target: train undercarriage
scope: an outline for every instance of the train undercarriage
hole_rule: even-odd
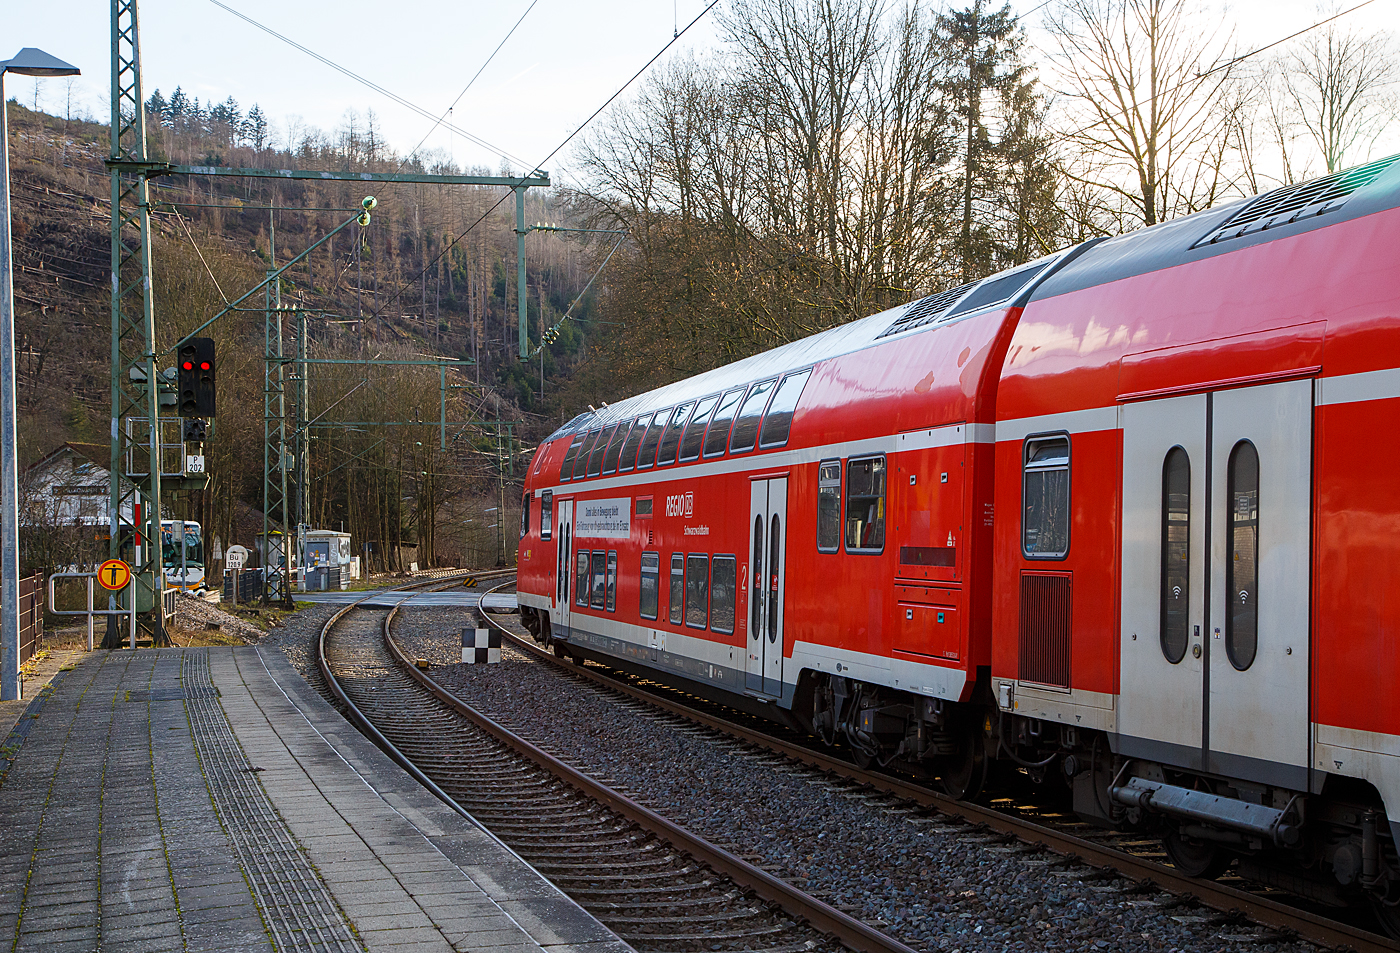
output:
[[[980,679],[967,703],[948,702],[828,673],[806,671],[801,677],[790,712],[740,697],[718,699],[807,732],[829,747],[846,749],[860,766],[884,768],[933,782],[952,798],[975,801],[1010,785],[1032,785],[1044,801],[1066,807],[1082,819],[1107,828],[1138,831],[1159,838],[1174,866],[1190,876],[1215,879],[1231,868],[1242,877],[1335,908],[1370,904],[1385,932],[1400,939],[1400,858],[1381,798],[1371,784],[1331,775],[1318,794],[1181,770],[1173,766],[1115,754],[1105,733],[999,711],[986,678]],[[536,640],[563,657],[594,656],[551,637],[548,616],[525,609],[521,619]],[[633,665],[598,657],[599,661],[631,671]],[[649,670],[637,673],[668,681],[664,674]]]

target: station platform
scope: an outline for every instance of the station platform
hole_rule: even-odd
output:
[[[248,647],[120,651],[85,654],[30,701],[0,751],[0,943],[20,951],[480,951],[484,953],[626,953],[630,948],[486,831],[433,797],[348,724],[293,670],[279,650]]]
[[[397,590],[388,590],[367,597],[363,591],[346,591],[298,592],[293,595],[296,600],[316,603],[337,604],[359,603],[366,608],[391,608],[398,606],[417,608],[446,607],[474,609],[480,602],[485,610],[496,612],[513,612],[518,606],[515,593],[490,593],[460,589],[417,592]]]

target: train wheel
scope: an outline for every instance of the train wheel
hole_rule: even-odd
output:
[[[1218,878],[1230,865],[1232,858],[1228,853],[1213,845],[1186,840],[1173,828],[1163,836],[1164,847],[1174,866],[1187,876],[1211,880]]]
[[[958,755],[951,762],[948,768],[940,774],[939,781],[941,787],[948,796],[958,800],[974,800],[981,794],[987,778],[988,763],[980,737],[974,736],[964,742]]]

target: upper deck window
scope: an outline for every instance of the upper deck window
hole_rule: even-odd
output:
[[[683,439],[679,457],[682,462],[698,459],[700,455],[707,424],[710,416],[718,400],[718,395],[700,400],[687,426]]]
[[[616,429],[616,425],[601,432],[594,444],[590,454],[587,469],[587,476],[592,477],[600,475],[602,468],[605,451]]]
[[[620,452],[629,434],[630,421],[625,421],[619,424],[613,436],[606,449],[603,460],[602,473],[606,475],[617,471]]]
[[[662,438],[657,459],[658,466],[675,463],[682,429],[687,418],[691,407],[690,403],[679,405],[675,408]]]
[[[572,467],[586,434],[579,433],[573,437],[560,468],[559,481],[569,481],[572,477]]]
[[[1030,438],[1025,443],[1023,479],[1023,554],[1029,558],[1062,558],[1068,553],[1070,521],[1070,441],[1067,435]]]
[[[804,387],[811,373],[810,369],[786,376],[778,388],[764,417],[759,443],[760,448],[779,447],[787,442],[794,412]]]
[[[656,460],[657,450],[665,424],[670,410],[664,410],[656,413],[653,417],[639,451],[637,463],[637,469],[643,469],[653,466]]]
[[[621,473],[630,471],[635,468],[638,452],[638,448],[645,436],[650,416],[644,416],[636,420],[622,448],[617,464],[617,472]]]
[[[730,445],[731,452],[744,452],[753,449],[758,434],[759,426],[765,408],[777,379],[773,378],[753,385],[742,405],[733,429]]]
[[[573,465],[573,479],[577,480],[585,477],[588,462],[594,446],[597,441],[600,431],[595,430],[588,432]]]
[[[746,389],[742,387],[725,393],[718,405],[704,441],[704,456],[708,457],[721,455],[726,451],[732,420]]]

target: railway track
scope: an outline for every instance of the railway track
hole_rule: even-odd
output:
[[[778,953],[822,953],[846,948],[864,953],[914,953],[908,947],[663,818],[627,796],[583,774],[461,702],[412,665],[395,644],[389,629],[398,609],[370,610],[351,605],[337,613],[323,627],[315,654],[322,677],[352,721],[445,802],[482,825],[641,953],[697,950]]]
[[[1026,806],[1023,799],[1003,798],[987,806],[954,800],[908,779],[861,768],[852,763],[811,748],[796,733],[668,687],[602,666],[582,666],[560,658],[483,612],[488,625],[498,629],[513,647],[601,686],[727,736],[806,765],[843,782],[862,785],[872,793],[893,798],[896,811],[914,806],[953,819],[976,837],[988,834],[1042,847],[1096,868],[1111,870],[1140,884],[1152,884],[1178,897],[1195,899],[1228,919],[1246,918],[1282,936],[1294,935],[1328,948],[1357,950],[1363,953],[1400,950],[1400,944],[1369,930],[1290,903],[1280,892],[1239,881],[1221,883],[1190,878],[1157,859],[1163,856],[1157,841],[1136,835],[1100,830],[1052,809]]]

